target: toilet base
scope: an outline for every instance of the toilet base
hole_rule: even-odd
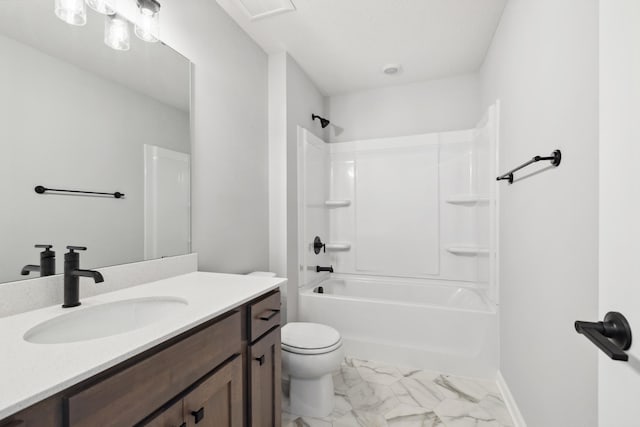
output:
[[[334,404],[334,386],[331,374],[327,374],[319,378],[309,379],[302,379],[290,377],[290,413],[300,416],[306,416],[320,418],[329,416],[333,412]]]

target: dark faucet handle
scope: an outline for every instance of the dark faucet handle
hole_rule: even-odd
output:
[[[322,243],[321,238],[318,236],[317,235],[314,239],[313,245],[314,251],[315,254],[319,254],[321,249],[326,253],[326,244]]]
[[[86,251],[87,249],[87,247],[79,246],[67,246],[67,249],[71,251],[71,252],[76,251]]]
[[[46,244],[37,244],[33,246],[36,248],[42,248],[47,250],[52,248],[53,246],[54,245]]]

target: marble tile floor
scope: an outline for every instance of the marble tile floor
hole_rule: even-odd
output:
[[[288,389],[284,386],[282,427],[419,427],[513,427],[514,425],[497,385],[493,381],[465,378],[434,372],[396,367],[347,357],[338,372],[334,373],[335,403],[334,411],[329,417],[321,418],[298,417],[287,412],[288,404]]]

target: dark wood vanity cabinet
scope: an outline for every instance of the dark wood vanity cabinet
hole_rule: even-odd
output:
[[[272,291],[234,310],[189,331],[14,415],[0,422],[0,427],[82,427],[86,426],[225,427],[260,426],[279,427],[281,418],[280,377],[280,292]]]
[[[248,335],[246,353],[246,367],[247,407],[248,423],[251,427],[281,427],[281,363],[280,342],[281,308],[280,293],[276,292],[264,298],[249,305],[247,309],[248,325]]]
[[[160,412],[160,413],[152,417],[145,425],[148,427],[180,427],[182,426],[186,427],[183,399],[181,399],[176,402]]]
[[[182,398],[153,417],[150,421],[142,424],[148,427],[190,427],[194,426],[203,427],[242,427],[244,409],[242,387],[242,358],[238,356],[228,362],[197,385]]]
[[[184,397],[184,411],[187,427],[191,427],[196,425],[204,427],[241,427],[243,423],[243,415],[244,411],[242,381],[242,358],[238,357],[227,364],[188,394]]]
[[[59,401],[55,401],[51,399],[46,400],[34,405],[23,411],[0,422],[0,427],[34,427],[53,426],[57,427],[62,425],[62,406]]]
[[[281,381],[280,332],[280,292],[275,292],[247,306],[247,334],[245,346],[247,378],[245,382],[247,390],[245,397],[247,404],[247,424],[252,427],[281,427],[281,398],[280,385]]]
[[[249,385],[249,409],[248,413],[252,427],[272,427],[281,425],[281,349],[280,328],[278,327],[251,345],[249,350],[250,362],[248,379]]]

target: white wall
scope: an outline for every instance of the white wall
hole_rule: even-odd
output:
[[[192,221],[193,250],[199,254],[199,269],[209,271],[241,273],[268,268],[269,254],[268,231],[267,97],[267,56],[213,0],[163,0],[161,16],[161,38],[195,63],[194,74],[192,152]]]
[[[639,137],[640,133],[640,86],[638,78],[640,74],[640,50],[637,45],[640,38],[640,4],[637,0],[599,1],[600,60],[600,118],[599,173],[600,177],[599,282],[599,317],[600,321],[608,311],[618,311],[626,317],[632,329],[634,343],[627,352],[629,363],[613,361],[586,339],[582,343],[585,350],[599,355],[598,407],[599,427],[636,426],[640,417],[640,406],[637,399],[640,394],[640,347],[637,342],[640,325],[640,289],[637,282],[640,227],[638,221],[640,214],[640,204],[637,198],[637,164],[640,153]]]
[[[598,192],[598,74],[598,25],[597,0],[513,0],[508,3],[481,73],[483,106],[487,106],[497,98],[501,100],[500,168],[505,170],[516,166],[537,154],[547,155],[558,147],[564,153],[561,166],[510,185],[501,183],[500,236],[500,286],[501,370],[529,426],[534,427],[597,426],[597,352],[585,352],[584,339],[574,331],[573,322],[578,319],[595,319],[597,315],[598,269]]]
[[[189,114],[147,96],[6,37],[0,36],[3,64],[0,70],[0,92],[11,101],[0,104],[0,115],[3,119],[0,134],[2,144],[0,192],[5,201],[0,212],[0,233],[5,243],[0,248],[0,282],[20,279],[20,268],[26,264],[39,264],[39,249],[34,249],[33,244],[53,244],[57,254],[57,271],[62,273],[64,248],[68,245],[88,246],[89,250],[81,258],[85,269],[144,260],[144,144],[151,144],[186,153],[190,151]],[[127,196],[121,200],[57,195],[38,195],[32,189],[37,185],[59,188],[122,192]]]
[[[270,55],[268,61],[268,84],[269,124],[268,128],[269,142],[269,271],[275,272],[279,277],[287,277],[287,103],[286,58],[287,54],[283,53]],[[283,290],[283,296],[287,290]]]
[[[307,129],[317,136],[324,139],[325,133],[318,121],[311,121],[311,114],[325,115],[325,99],[323,95],[299,65],[286,53],[270,55],[269,62],[269,177],[270,217],[269,230],[271,239],[269,261],[270,268],[280,274],[285,270],[288,283],[285,292],[288,306],[286,317],[290,320],[295,320],[297,315],[297,292],[299,271],[298,248],[298,209],[297,152],[298,126]],[[281,242],[284,237],[287,242]]]
[[[404,136],[452,130],[469,129],[474,127],[480,117],[480,83],[477,74],[470,74],[450,78],[344,94],[329,97],[327,103],[331,122],[330,131],[330,142],[338,142],[377,138]]]

